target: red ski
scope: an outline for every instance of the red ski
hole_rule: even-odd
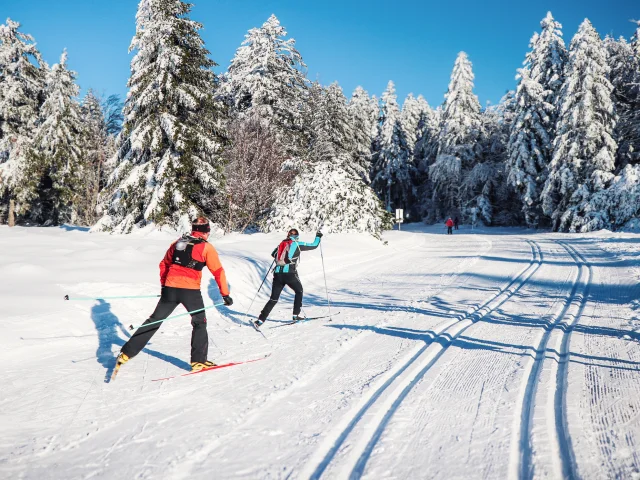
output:
[[[151,381],[161,381],[173,379],[175,378],[188,376],[197,374],[213,370],[245,364],[250,363],[256,362],[267,358],[272,354],[270,354],[263,357],[255,359],[245,361],[235,362],[231,362],[224,364],[218,365],[200,370],[195,372],[190,372],[179,375],[172,376],[163,378],[154,379]]]

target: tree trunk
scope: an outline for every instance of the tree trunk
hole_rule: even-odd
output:
[[[12,198],[10,201],[8,219],[8,226],[10,227],[14,227],[15,225],[15,202]]]

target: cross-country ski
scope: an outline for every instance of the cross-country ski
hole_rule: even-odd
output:
[[[209,366],[199,370],[185,373],[177,376],[171,376],[162,378],[152,379],[152,381],[162,381],[169,380],[181,377],[191,376],[197,374],[229,367],[247,364],[256,362],[267,358],[271,355],[265,355],[265,356],[258,358],[250,360],[240,361],[234,362],[230,362],[217,365]]]
[[[326,315],[311,317],[304,317],[294,320],[288,321],[284,321],[277,325],[270,327],[275,328],[283,326],[288,326],[313,320],[324,319],[331,318],[331,317],[339,315],[340,312],[336,312],[331,315]]]

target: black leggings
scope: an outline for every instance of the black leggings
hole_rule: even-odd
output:
[[[163,287],[160,299],[153,313],[122,347],[121,351],[131,358],[138,354],[146,345],[159,328],[162,322],[145,327],[146,324],[167,318],[180,303],[189,311],[204,309],[204,303],[200,290],[167,287]],[[191,342],[191,362],[203,362],[207,360],[208,350],[208,336],[206,328],[206,319],[205,310],[191,315],[191,323],[193,327]]]
[[[303,288],[296,271],[293,273],[275,273],[273,279],[272,291],[270,299],[265,305],[259,317],[262,320],[266,320],[279,299],[281,293],[285,286],[289,286],[295,293],[295,297],[293,311],[293,315],[298,315],[301,311],[303,296]]]

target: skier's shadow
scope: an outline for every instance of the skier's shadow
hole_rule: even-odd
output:
[[[96,360],[106,369],[104,382],[108,384],[116,364],[117,354],[112,352],[112,348],[115,344],[120,347],[124,345],[125,341],[118,335],[119,330],[128,340],[131,335],[115,315],[111,311],[111,305],[103,300],[98,300],[98,303],[91,308],[91,317],[96,329],[98,336],[98,348],[96,352]],[[152,356],[165,361],[184,370],[190,370],[190,365],[186,362],[175,357],[146,348],[142,351]]]

